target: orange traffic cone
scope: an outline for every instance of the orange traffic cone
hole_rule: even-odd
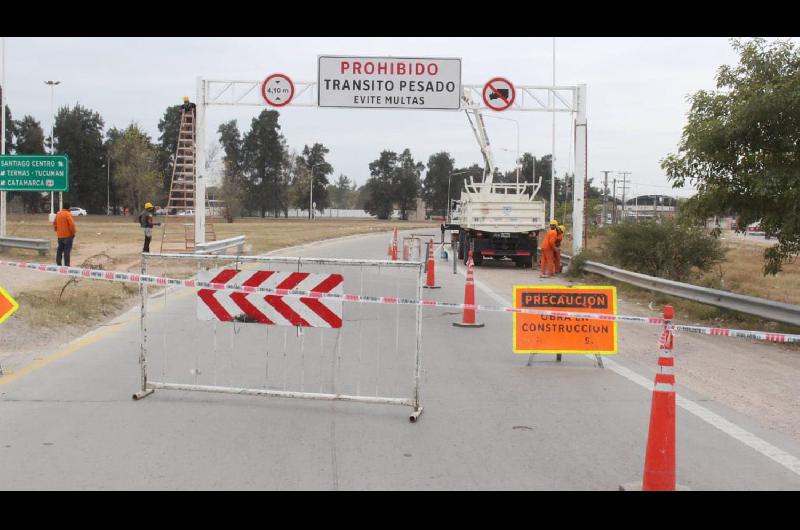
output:
[[[433,240],[431,237],[428,247],[428,253],[427,274],[426,285],[422,286],[425,288],[432,289],[437,289],[441,287],[435,285],[435,266],[433,254]]]
[[[470,250],[468,256],[464,303],[466,305],[475,305],[475,299],[474,286],[472,249]],[[453,325],[459,327],[483,327],[484,323],[476,323],[475,318],[476,312],[474,308],[465,308],[463,309],[462,322],[454,322]]]
[[[392,261],[396,261],[398,256],[398,240],[397,227],[395,227],[394,231],[394,235],[391,247],[391,257]]]
[[[664,306],[663,317],[665,321],[660,347],[661,351],[658,362],[660,369],[656,375],[652,399],[650,419],[642,483],[623,485],[619,488],[623,490],[666,491],[685,490],[689,488],[676,485],[676,466],[675,435],[676,413],[674,358],[672,351],[674,339],[670,324],[674,314],[672,306]]]

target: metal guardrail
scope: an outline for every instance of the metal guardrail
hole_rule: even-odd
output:
[[[50,250],[50,241],[46,239],[41,239],[25,238],[5,236],[0,236],[0,252],[4,246],[5,247],[29,249],[38,251],[38,254],[44,256]]]
[[[236,247],[238,252],[242,252],[246,235],[241,235],[232,238],[204,243],[200,243],[196,245],[195,254],[202,254],[218,252],[229,248]]]
[[[792,325],[800,326],[800,305],[789,304],[683,283],[633,272],[596,262],[586,261],[583,268],[587,272],[597,274],[645,289],[690,300],[701,303],[756,316],[764,319]],[[562,254],[562,260],[567,264],[570,259],[570,255]]]

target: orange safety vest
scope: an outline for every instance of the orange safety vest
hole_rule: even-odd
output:
[[[541,247],[543,251],[554,250],[557,238],[557,234],[555,229],[550,229],[545,236]]]
[[[53,223],[54,228],[56,232],[57,238],[63,238],[74,237],[76,234],[76,227],[72,216],[69,210],[63,209],[57,213]]]

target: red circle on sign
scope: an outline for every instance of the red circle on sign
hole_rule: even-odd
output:
[[[485,105],[489,108],[496,111],[502,111],[508,109],[513,103],[515,99],[515,89],[512,83],[506,79],[501,77],[496,77],[487,82],[484,87],[482,95]],[[497,87],[493,86],[493,84],[499,82],[506,83],[510,91],[510,97],[505,97],[504,95],[500,94]],[[496,94],[496,99],[500,101],[493,104],[489,102],[493,100],[488,98],[489,93]]]
[[[295,89],[293,83],[289,77],[284,74],[276,73],[268,76],[262,84],[262,95],[265,101],[270,105],[276,107],[281,107],[287,105],[292,99],[294,95]],[[267,96],[266,91],[267,84],[274,78],[278,78],[286,80],[289,84],[290,92],[285,102],[274,102]]]

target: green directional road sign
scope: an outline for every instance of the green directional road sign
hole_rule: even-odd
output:
[[[24,191],[47,192],[61,192],[69,190],[69,163],[67,155],[0,155],[0,191]]]

